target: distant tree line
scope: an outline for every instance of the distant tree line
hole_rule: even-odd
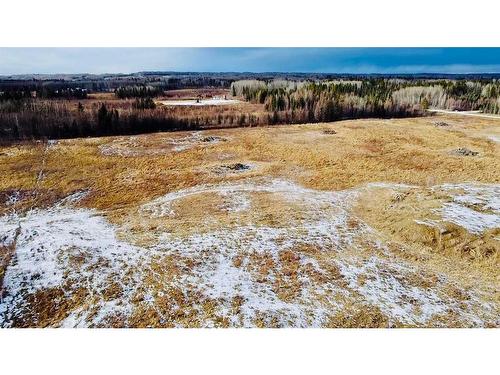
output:
[[[155,86],[135,85],[133,86],[123,86],[116,89],[115,92],[116,97],[121,99],[132,98],[149,98],[158,96],[163,94],[164,91],[161,87]]]
[[[218,107],[176,108],[162,106],[158,108],[150,98],[139,98],[126,108],[117,108],[109,103],[94,103],[90,105],[85,105],[79,102],[75,108],[66,102],[44,101],[31,100],[25,102],[15,111],[0,111],[0,141],[26,140],[43,138],[52,139],[129,134],[136,134],[163,131],[190,130],[207,128],[249,126],[253,126],[270,123],[267,114],[243,113],[236,109]]]
[[[43,87],[34,90],[30,90],[25,88],[19,89],[11,89],[4,91],[0,91],[0,101],[13,100],[24,99],[32,97],[36,97],[46,99],[87,99],[88,90],[80,88],[56,88],[43,86]]]
[[[230,76],[202,73],[186,73],[184,74],[172,73],[167,74],[150,72],[151,73],[139,73],[128,75],[117,74],[103,75],[66,75],[30,76],[16,79],[0,77],[0,93],[9,91],[12,92],[20,92],[24,91],[28,93],[36,92],[38,97],[45,98],[51,98],[54,91],[62,92],[70,90],[80,91],[89,93],[102,92],[113,92],[118,89],[125,87],[153,87],[157,90],[165,91],[174,89],[207,87],[220,88],[228,88],[235,79],[231,74]],[[77,97],[78,92],[73,98]]]
[[[385,118],[415,116],[422,115],[427,108],[470,110],[482,110],[489,113],[500,113],[500,81],[495,79],[483,80],[454,80],[382,78],[313,81],[273,80],[243,80],[233,82],[230,87],[231,93],[255,104],[240,106],[199,107],[195,108],[157,106],[152,98],[164,89],[162,85],[125,85],[117,87],[116,96],[135,100],[116,100],[109,102],[86,101],[82,91],[82,100],[77,102],[68,100],[49,100],[54,95],[79,95],[76,87],[59,88],[52,87],[43,94],[34,96],[30,90],[12,86],[0,92],[0,141],[7,140],[42,138],[63,138],[142,133],[148,132],[210,128],[331,121],[341,119],[375,117]]]
[[[80,103],[76,112],[65,105],[54,104],[50,102],[33,102],[17,112],[0,112],[0,140],[6,141],[13,140],[23,140],[42,138],[66,138],[128,134],[135,134],[148,132],[190,129],[194,127],[190,121],[178,119],[165,113],[152,113],[152,111],[132,109],[128,110],[113,109],[102,103],[89,109],[85,107]]]
[[[392,86],[385,80],[367,80],[369,81],[325,82],[307,82],[273,81],[265,83],[249,81],[243,84],[236,82],[232,84],[232,92],[240,95],[249,101],[264,104],[266,110],[272,113],[272,122],[281,121],[303,121],[307,122],[330,121],[346,118],[381,117],[399,117],[419,115],[422,109],[405,103],[396,103],[391,100]]]
[[[251,102],[264,104],[268,112],[286,112],[280,116],[295,118],[298,116],[307,121],[330,121],[343,118],[376,117],[396,117],[417,115],[430,107],[445,109],[470,110],[478,109],[492,113],[499,113],[500,82],[496,80],[484,81],[445,80],[367,79],[358,81],[322,81],[318,82],[275,80],[271,81],[247,80],[232,82],[231,91],[234,96],[241,96]]]

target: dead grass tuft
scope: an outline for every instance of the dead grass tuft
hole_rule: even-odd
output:
[[[327,324],[327,327],[332,328],[385,328],[394,327],[396,323],[391,323],[388,317],[380,311],[379,307],[368,305],[353,305],[346,308],[344,308],[332,316],[330,318]]]

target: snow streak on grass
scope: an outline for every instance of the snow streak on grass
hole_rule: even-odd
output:
[[[199,146],[206,146],[216,144],[226,139],[213,136],[204,137],[202,131],[195,131],[181,138],[169,137],[165,137],[155,140],[153,144],[148,143],[148,138],[139,136],[119,137],[108,143],[99,146],[99,149],[102,154],[108,156],[134,157],[139,156],[152,156],[184,151]]]
[[[350,196],[344,193],[341,200],[335,193],[329,192],[320,192],[310,189],[305,189],[288,181],[287,180],[265,180],[236,183],[230,183],[199,185],[192,188],[185,189],[169,193],[146,204],[142,207],[145,212],[149,213],[154,217],[168,216],[174,214],[171,206],[174,201],[190,196],[200,194],[214,193],[232,197],[236,200],[240,200],[239,195],[249,193],[272,193],[281,194],[283,198],[291,202],[300,203],[307,203],[311,209],[318,208],[325,204],[330,204],[343,205],[348,204],[347,198]],[[248,203],[243,203],[244,207],[248,206]],[[313,193],[316,195],[309,194]]]

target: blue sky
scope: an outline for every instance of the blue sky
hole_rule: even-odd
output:
[[[0,48],[0,75],[40,73],[126,73],[157,70],[162,71],[246,72],[314,72],[337,73],[488,73],[500,73],[500,48]]]

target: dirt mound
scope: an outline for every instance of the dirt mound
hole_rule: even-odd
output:
[[[240,173],[251,170],[253,166],[247,164],[239,163],[233,163],[231,164],[227,164],[214,167],[212,171],[216,173],[217,174]]]
[[[226,139],[222,137],[214,136],[205,136],[200,139],[201,142],[208,143],[215,143],[217,142],[226,141]]]
[[[480,153],[479,152],[470,150],[471,149],[464,148],[462,147],[452,151],[451,153],[458,156],[476,156]]]
[[[437,121],[439,122],[435,122],[434,125],[437,127],[447,127],[451,125],[447,123],[442,121]]]
[[[335,130],[331,129],[324,129],[323,132],[323,134],[329,135],[333,135],[338,133]]]

